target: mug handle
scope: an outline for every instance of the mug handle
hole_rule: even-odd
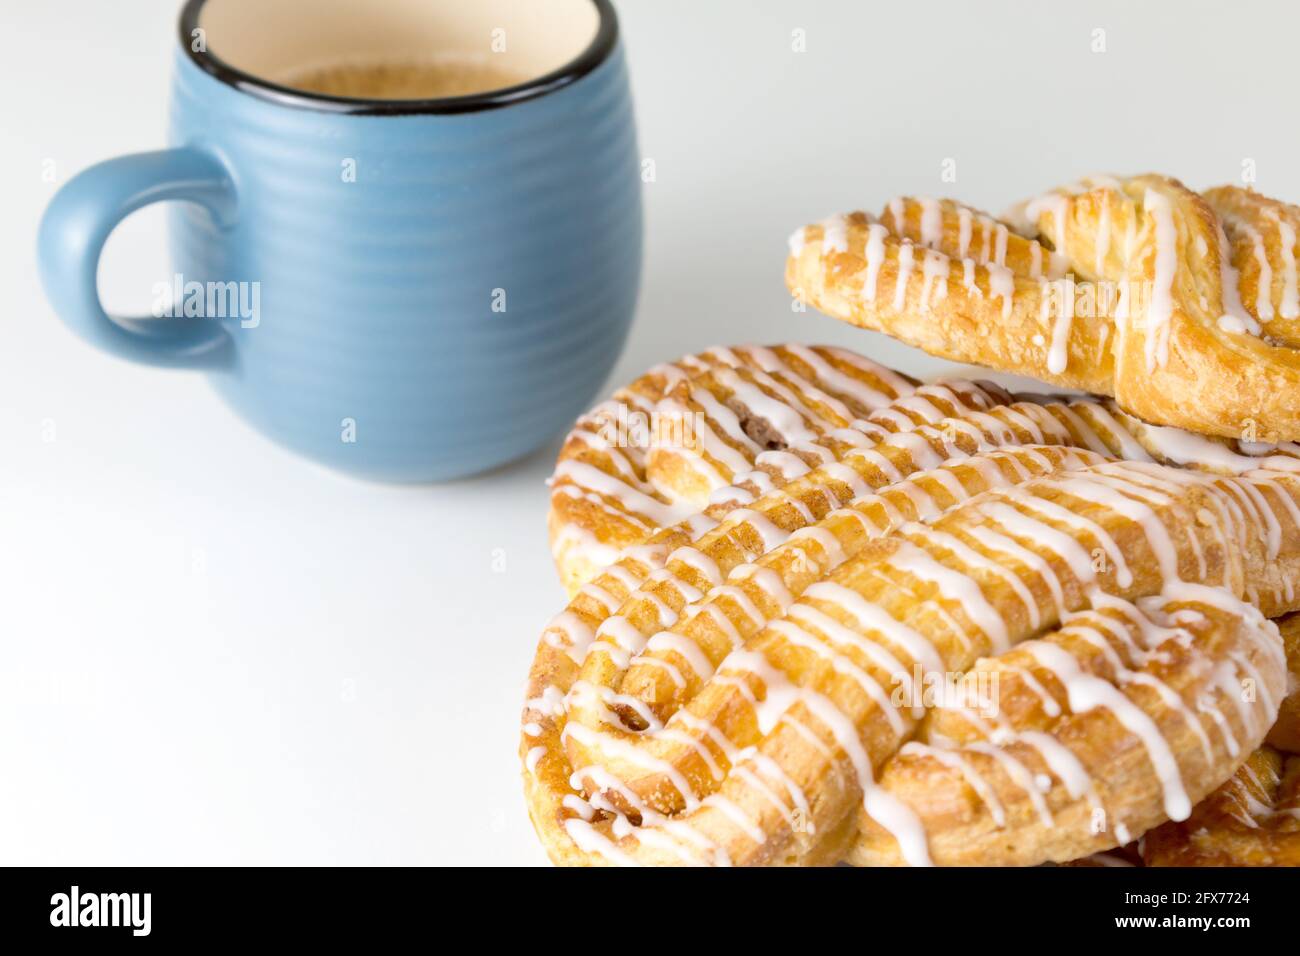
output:
[[[231,337],[216,321],[181,317],[155,318],[112,318],[103,310],[96,283],[100,256],[108,236],[126,216],[144,206],[163,201],[189,201],[208,209],[220,227],[232,223],[236,197],[230,171],[213,153],[186,147],[123,156],[91,166],[67,182],[53,198],[41,221],[38,238],[39,271],[47,295],[57,314],[74,332],[105,351],[137,362],[166,367],[209,368],[223,364],[230,359]]]

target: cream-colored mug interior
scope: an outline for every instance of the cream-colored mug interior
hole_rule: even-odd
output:
[[[575,59],[591,44],[599,28],[599,14],[592,0],[389,0],[362,2],[355,0],[210,0],[201,8],[199,22],[209,52],[236,69],[272,83],[294,87],[294,79],[312,71],[348,65],[389,64],[394,65],[459,62],[498,72],[516,82],[527,82],[557,70]]]

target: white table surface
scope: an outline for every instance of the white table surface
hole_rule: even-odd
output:
[[[0,340],[0,864],[382,863],[543,863],[523,810],[515,752],[520,690],[539,628],[564,602],[545,545],[546,478],[559,438],[532,458],[473,481],[408,489],[355,483],[285,454],[230,417],[198,375],[134,367],[85,346],[55,320],[39,289],[34,264],[35,223],[56,186],[41,179],[50,160],[60,182],[98,159],[162,145],[176,3],[166,0],[6,3],[0,18],[0,287],[9,300]],[[799,340],[847,345],[921,375],[944,365],[816,314],[792,312],[781,281],[785,238],[795,226],[850,207],[877,210],[895,193],[953,195],[990,210],[1090,171],[1166,171],[1197,187],[1238,180],[1253,161],[1262,191],[1300,200],[1299,128],[1289,118],[1298,14],[1285,4],[1236,3],[1230,16],[1201,3],[953,3],[947,13],[921,3],[623,0],[620,6],[636,92],[643,154],[656,160],[657,181],[645,187],[648,226],[645,280],[637,323],[614,378],[622,382],[649,364],[719,342]],[[103,298],[117,312],[146,312],[153,284],[168,277],[160,209],[136,214],[112,237],[101,272]],[[944,160],[956,160],[957,182],[941,182]],[[792,52],[793,30],[805,30],[807,52]],[[1105,31],[1106,52],[1091,52],[1096,28]]]

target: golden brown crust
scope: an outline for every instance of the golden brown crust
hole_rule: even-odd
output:
[[[628,546],[644,543],[655,531],[704,509],[712,492],[733,484],[753,495],[759,486],[740,480],[751,471],[759,483],[816,462],[819,449],[804,447],[811,441],[825,442],[829,433],[848,426],[916,390],[915,381],[839,348],[793,345],[757,346],[716,347],[654,368],[579,419],[563,445],[553,477],[548,527],[553,553],[563,582],[571,594]],[[945,409],[949,401],[985,408],[991,401],[983,390],[973,386],[967,394],[942,396],[933,385],[921,391]],[[789,459],[764,464],[763,451],[790,450]],[[774,424],[763,417],[781,409],[787,417]]]
[[[1110,609],[1074,617],[1069,626],[994,659],[980,662],[966,678],[968,685],[992,679],[999,683],[999,714],[981,721],[953,706],[931,710],[915,744],[909,744],[882,769],[880,786],[903,799],[920,817],[930,835],[930,856],[945,865],[1030,865],[1046,861],[1062,862],[1121,845],[1197,803],[1238,765],[1236,735],[1213,736],[1188,706],[1232,710],[1232,693],[1224,693],[1216,667],[1222,661],[1246,660],[1235,681],[1259,670],[1274,676],[1273,694],[1281,688],[1280,675],[1271,670],[1270,647],[1256,639],[1258,625],[1202,604],[1198,615],[1176,625],[1191,636],[1172,635],[1150,651],[1142,638],[1149,621],[1196,604],[1169,602],[1156,614],[1142,621]],[[901,863],[895,841],[877,823],[864,816],[862,834],[850,861],[868,866]],[[1063,752],[1079,764],[1091,786],[1079,793],[1057,786],[1042,794],[1022,785],[1018,774],[1046,775]],[[1156,753],[1131,731],[1139,715],[1167,746],[1179,769],[1166,780],[1150,771]],[[1072,710],[1069,690],[1088,692],[1104,684],[1119,689],[1130,708]],[[1042,650],[1065,651],[1087,678],[1068,685],[1045,661]],[[1249,726],[1250,740],[1262,737],[1263,725]],[[1050,713],[1043,709],[1048,698],[1058,706]],[[990,736],[1006,741],[990,748]]]
[[[920,246],[920,221],[926,217],[920,200],[902,199],[888,207],[879,222],[862,211],[845,215],[844,241],[827,244],[826,224],[807,226],[786,264],[786,283],[793,295],[837,319],[887,334],[942,358],[1027,374],[1054,384],[1107,395],[1113,364],[1102,340],[1105,319],[1077,318],[1068,341],[1069,360],[1059,373],[1048,370],[1049,340],[1043,335],[1041,278],[1052,275],[1050,250],[1013,232],[1009,226],[948,200],[937,201],[939,231],[931,246]],[[940,263],[946,271],[927,275],[926,262]],[[962,267],[964,258],[972,262],[969,272]],[[970,216],[969,230],[961,225]]]
[[[904,671],[976,673],[984,667],[1011,667],[1021,641],[1058,646],[1098,681],[1122,693],[1167,739],[1189,806],[1235,770],[1229,735],[1243,755],[1262,740],[1282,698],[1284,665],[1279,637],[1241,596],[1273,615],[1291,610],[1300,569],[1300,481],[1288,456],[1253,457],[1244,449],[1142,425],[1098,402],[1042,399],[937,417],[905,397],[863,424],[856,445],[841,434],[828,463],[796,477],[768,473],[773,489],[702,522],[661,529],[598,574],[544,633],[530,677],[520,751],[530,815],[553,860],[564,863],[651,862],[816,863],[845,859],[880,862],[905,855],[872,827],[914,818],[930,833],[919,852],[940,863],[967,862],[965,842],[975,840],[983,864],[1066,860],[1127,841],[1169,814],[1168,784],[1128,726],[1071,699],[1067,680],[1024,668],[1008,671],[1007,726],[1050,736],[1085,765],[1102,800],[1106,826],[1094,833],[1091,803],[1068,785],[1069,767],[1040,765],[1000,736],[983,772],[1004,819],[936,771],[932,790],[909,787],[901,743],[967,746],[934,707],[901,706],[889,692]],[[1062,824],[1047,828],[1027,791],[1012,799],[1024,775],[997,776],[1009,757],[1049,780],[1048,809]],[[1213,478],[1150,464],[1109,464],[1072,447],[1194,464],[1243,478]],[[1090,655],[1079,633],[1095,615],[1122,617],[1101,627],[1115,646]],[[1249,677],[1262,691],[1244,710],[1224,696],[1231,681]],[[1054,716],[1027,707],[1044,693],[1066,698]],[[1208,701],[1214,708],[1199,719],[1202,735],[1186,726],[1186,711]],[[1211,586],[1195,594],[1166,587],[1175,578]],[[1122,602],[1163,594],[1162,601],[1136,607]],[[857,811],[865,788],[876,810]],[[932,808],[925,794],[950,794]]]
[[[849,738],[835,736],[839,714],[858,737],[864,760],[877,767],[902,743],[910,718],[861,692],[854,668],[871,675],[877,686],[890,686],[875,656],[860,654],[824,621],[857,631],[846,598],[850,593],[929,641],[947,669],[961,672],[991,649],[975,618],[980,604],[951,603],[903,568],[936,560],[957,574],[971,571],[918,531],[897,538],[891,534],[857,554],[826,579],[834,588],[805,589],[801,613],[790,612],[744,643],[745,655],[733,654],[686,708],[693,718],[674,727],[678,734],[705,726],[729,740],[737,752],[754,747],[754,760],[732,763],[720,782],[706,772],[687,779],[662,770],[634,786],[621,763],[630,743],[583,734],[576,738],[592,761],[569,762],[589,791],[578,805],[598,816],[591,826],[551,819],[548,843],[562,842],[559,829],[597,858],[660,863],[681,861],[673,854],[750,863],[797,861],[820,850],[818,835],[839,831],[859,800]],[[1157,513],[1164,528],[1191,527],[1202,540],[1179,551],[1180,573],[1238,590],[1255,580],[1272,600],[1286,589],[1275,574],[1294,575],[1300,530],[1288,526],[1283,559],[1268,568],[1260,546],[1220,538],[1216,521],[1199,524],[1194,514],[1226,509],[1227,498],[1206,497],[1199,486],[1179,496],[1175,510]],[[1208,604],[1197,593],[1160,608],[1156,624],[1185,605],[1196,605],[1199,617],[1180,626],[1194,633],[1196,660],[1232,659],[1235,674],[1253,674],[1265,684],[1260,698],[1280,698],[1282,662],[1261,619],[1236,610],[1229,590],[1214,588]],[[1141,830],[1163,818],[1150,764],[1106,759],[1135,750],[1127,733],[1089,712],[1082,730],[1075,724],[1052,730],[1064,746],[1095,744],[1098,752],[1077,754],[1093,776],[1107,812]],[[1000,857],[994,845],[982,846],[981,862],[1027,863],[1078,856],[1117,843],[1112,830],[1094,834],[1060,778],[1049,788],[1061,801],[1051,843],[1036,839],[1032,817],[1007,815],[1000,835],[1010,846]],[[1158,592],[1157,560],[1144,543],[1146,533],[1132,521],[1073,497],[1053,480],[1025,485],[1029,498],[1066,505],[1099,524],[1131,563],[1132,583],[1121,588],[1117,568],[1096,578],[1105,590],[1122,595]],[[1178,711],[1158,696],[1137,695],[1132,703],[1157,722],[1186,780],[1187,801],[1198,798],[1234,769],[1223,736],[1214,736],[1204,765]],[[928,854],[936,863],[968,862],[941,814],[930,814],[912,791],[894,782],[886,767],[879,789],[920,819],[929,835]],[[1209,669],[1173,657],[1168,674],[1158,666],[1153,674],[1185,703],[1223,689],[1206,683]],[[1033,634],[1015,590],[989,578],[979,588],[1013,634]],[[1214,704],[1236,740],[1251,746],[1262,738],[1272,714],[1252,708],[1245,715],[1217,696]],[[1068,608],[1086,600],[1087,586],[1061,558],[1016,534],[1018,541],[1052,566]],[[961,505],[934,523],[934,533],[977,543],[972,529],[986,526],[980,510]],[[785,718],[769,729],[747,701],[771,699],[787,681],[802,689]],[[664,826],[629,828],[618,819],[656,820],[674,788],[687,807],[671,819],[692,834],[684,846]],[[844,669],[824,670],[804,635],[821,634],[845,657]],[[1026,573],[1021,585],[1034,593],[1043,627],[1053,621],[1046,581]],[[782,806],[770,797],[779,780],[803,796],[800,807]],[[588,659],[582,677],[600,686],[599,667],[619,664]],[[806,805],[805,827],[796,831],[785,818]],[[653,769],[661,758],[631,760],[634,769]],[[715,765],[728,767],[727,751],[710,750]],[[1163,642],[1147,649],[1153,659],[1170,655]],[[882,862],[871,850],[852,859]],[[811,729],[821,743],[808,747],[805,736]],[[1229,599],[1231,610],[1220,613],[1219,598]],[[571,741],[577,714],[567,713]],[[1175,677],[1199,678],[1184,686]],[[1242,534],[1259,533],[1253,522]],[[858,639],[872,642],[870,628]],[[836,756],[836,743],[849,750]]]
[[[1171,178],[1149,175],[1122,179],[1101,178],[1049,194],[1021,207],[1019,227],[1030,239],[951,201],[896,200],[877,223],[861,212],[805,228],[793,243],[785,274],[792,293],[833,317],[895,336],[934,354],[1114,397],[1120,405],[1148,421],[1249,441],[1300,440],[1300,365],[1295,255],[1300,209],[1231,186],[1198,195]]]
[[[1148,834],[1143,842],[1143,858],[1148,866],[1300,866],[1300,757],[1286,755],[1267,745],[1253,752],[1231,779],[1200,804],[1186,821],[1167,823]]]
[[[1142,848],[1147,866],[1300,866],[1300,756],[1300,685],[1300,614],[1292,614],[1277,621],[1287,655],[1289,696],[1282,702],[1277,720],[1262,747],[1253,754],[1231,779],[1197,806],[1189,820],[1164,824],[1146,836]]]

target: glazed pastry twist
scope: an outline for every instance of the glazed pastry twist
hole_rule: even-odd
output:
[[[1149,175],[1123,179],[1097,176],[1023,204],[1003,223],[951,200],[893,200],[878,221],[860,211],[802,229],[793,237],[785,275],[793,295],[838,319],[886,333],[934,354],[1114,397],[1122,407],[1147,421],[1255,442],[1300,440],[1300,305],[1295,262],[1300,209],[1237,187],[1221,187],[1198,195],[1171,178]]]
[[[883,409],[887,417],[874,431],[993,405],[1006,400],[1006,393],[993,385],[924,386],[844,349],[788,345],[719,347],[655,367],[581,418],[567,437],[553,476],[549,525],[552,549],[564,583],[571,591],[617,557],[620,551],[705,510],[710,492],[737,481],[727,501],[692,522],[696,528],[724,513],[728,507],[833,457],[845,444],[864,440],[846,427]],[[690,527],[670,539],[684,544]]]
[[[1199,804],[1186,821],[1167,823],[1148,834],[1141,842],[1142,860],[1151,866],[1300,866],[1300,615],[1291,615],[1278,621],[1288,660],[1290,694],[1281,706],[1279,716],[1268,736],[1266,745],[1255,751],[1230,780]]]
[[[906,394],[854,423],[816,433],[804,402],[766,410],[817,464],[727,475],[744,483],[718,492],[704,514],[647,536],[624,545],[622,556],[586,585],[544,633],[530,678],[521,749],[531,816],[552,857],[560,862],[824,862],[906,855],[913,861],[961,862],[953,834],[1017,843],[1017,854],[981,863],[1073,859],[1186,809],[1236,769],[1225,735],[1256,745],[1274,718],[1285,678],[1277,634],[1241,596],[1280,614],[1293,594],[1297,529],[1295,459],[1142,425],[1100,402],[1050,400],[1003,404],[989,391],[970,408],[973,386],[948,386],[939,406]],[[925,706],[900,706],[888,693],[921,675],[970,670],[977,657],[1039,636],[1049,661],[1076,660],[1077,674],[1025,678],[1028,664],[1007,671],[1041,697],[1005,718],[1012,737],[934,737]],[[956,760],[965,787],[978,774],[992,801],[961,828],[889,789],[918,755],[897,750],[913,737],[930,748],[967,746],[981,753],[935,757],[938,781]],[[1115,690],[1157,726],[1175,756],[1181,799],[1166,761],[1152,752],[1120,782],[1107,776],[1114,748],[1131,747],[1124,733],[1102,734],[1112,710],[1075,706],[1079,675]],[[641,503],[617,488],[612,454],[598,475],[567,473],[553,509],[594,496],[587,519]],[[1251,707],[1227,703],[1221,658],[1263,689]],[[1149,464],[1107,464],[1106,454],[1202,465],[1251,477],[1215,479]],[[1218,731],[1193,731],[1173,698],[1215,699]],[[1042,741],[1079,734],[1082,726],[1096,746],[1076,757],[1093,786],[1079,788],[1082,772]],[[711,393],[741,431],[767,397]],[[721,387],[701,366],[685,361],[676,389]],[[645,487],[648,455],[623,456],[629,487]],[[1025,782],[1051,784],[1039,798],[997,792]],[[600,435],[579,439],[589,462],[601,462]],[[1037,741],[1043,765],[1014,750],[1025,738]],[[1117,645],[1088,655],[1090,634]],[[595,523],[576,530],[597,541],[603,526]],[[768,451],[791,453],[773,433]],[[1049,827],[1043,814],[1071,822]],[[1060,446],[1017,447],[1048,439]]]
[[[931,709],[915,740],[905,744],[881,771],[879,786],[909,807],[919,820],[933,858],[954,865],[1020,865],[1072,859],[1085,852],[1126,844],[1161,821],[1187,819],[1193,805],[1236,767],[1242,754],[1268,731],[1285,686],[1276,630],[1248,605],[1229,602],[1224,590],[1179,582],[1136,604],[1093,602],[1093,609],[1064,616],[1060,629],[972,667],[952,701]],[[884,865],[902,862],[906,854],[886,827],[864,815],[861,837],[849,859],[857,864]],[[998,688],[995,706],[981,714],[979,689],[990,680]],[[1060,774],[1060,782],[1038,778],[1039,774]]]

